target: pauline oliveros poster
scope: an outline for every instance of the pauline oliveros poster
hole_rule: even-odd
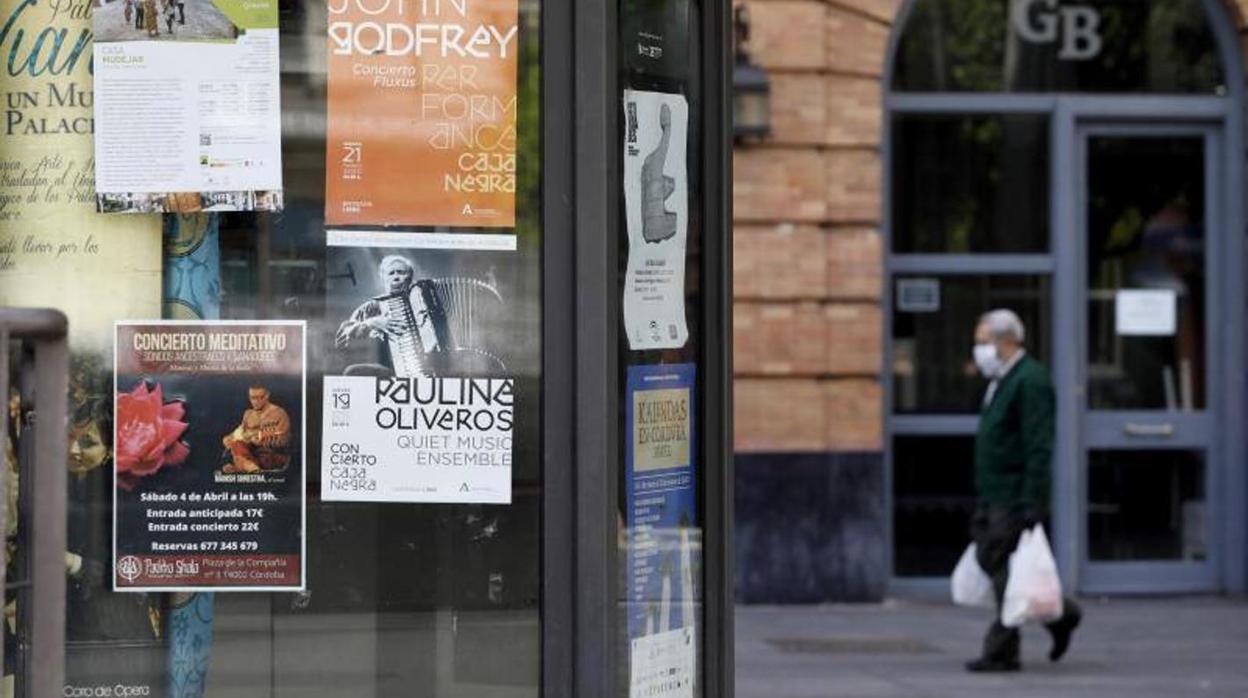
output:
[[[531,350],[516,338],[527,336],[518,320],[514,254],[504,250],[493,252],[430,248],[424,234],[339,231],[330,237],[327,312],[336,324],[330,374],[324,378],[321,497],[327,501],[510,503],[516,400],[512,353]]]
[[[517,0],[329,0],[328,44],[329,48],[326,219],[328,225],[479,227],[512,227],[515,223],[517,72],[520,38]]]
[[[117,590],[296,590],[304,587],[305,324],[293,321],[135,321],[116,324],[115,417],[115,502],[113,586]]]

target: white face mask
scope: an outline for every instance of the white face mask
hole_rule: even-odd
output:
[[[973,360],[983,376],[990,379],[995,377],[1001,368],[1002,364],[995,345],[991,343],[976,343],[973,348]]]

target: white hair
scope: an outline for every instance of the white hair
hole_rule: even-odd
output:
[[[397,263],[403,266],[414,275],[415,271],[414,264],[406,258],[400,255],[392,255],[384,256],[379,265],[378,271],[384,282],[387,268],[392,264]]]
[[[1025,327],[1018,315],[1010,309],[995,309],[985,313],[980,317],[979,324],[987,327],[990,337],[995,340],[1006,338],[1011,339],[1021,345],[1025,343]]]

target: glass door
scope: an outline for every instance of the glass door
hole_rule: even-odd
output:
[[[1219,215],[1214,154],[1220,151],[1218,130],[1199,126],[1094,125],[1079,129],[1080,173],[1076,218],[1083,229],[1074,248],[1082,255],[1082,316],[1077,322],[1082,339],[1081,446],[1083,507],[1079,526],[1082,551],[1082,592],[1195,591],[1216,587],[1217,517],[1213,510],[1218,479],[1217,429],[1220,386],[1215,337],[1218,299],[1214,296]]]

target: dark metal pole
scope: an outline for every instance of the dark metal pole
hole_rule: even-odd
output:
[[[705,571],[706,597],[705,652],[706,686],[705,697],[732,698],[734,691],[734,631],[733,478],[732,357],[731,353],[732,249],[732,109],[732,11],[728,2],[703,3],[702,22],[703,75],[705,107],[703,113],[704,146],[703,151],[704,268],[705,289],[703,315],[706,339],[703,343],[705,379],[703,446],[705,455],[706,567]]]
[[[0,309],[0,357],[6,358],[0,368],[7,378],[0,381],[5,410],[8,411],[7,362],[9,338],[29,342],[34,345],[33,380],[33,400],[36,418],[28,433],[34,438],[33,460],[21,475],[31,481],[32,495],[28,519],[31,565],[29,627],[21,629],[29,635],[30,658],[27,665],[30,695],[40,698],[60,697],[63,687],[64,662],[67,453],[68,348],[66,343],[67,323],[65,316],[58,311],[33,309]]]
[[[576,446],[576,400],[575,243],[574,141],[573,24],[574,0],[543,0],[541,21],[542,105],[542,244],[543,310],[542,407],[543,411],[542,590],[542,695],[548,698],[572,698],[577,695],[573,683],[578,644],[575,611],[576,482],[574,470]]]
[[[619,104],[617,82],[617,0],[576,0],[574,8],[574,164],[576,375],[576,480],[577,526],[575,587],[576,645],[575,695],[608,698],[616,693],[619,663],[615,645],[618,563],[617,529],[619,453],[618,396],[618,218],[620,190],[617,141]]]

